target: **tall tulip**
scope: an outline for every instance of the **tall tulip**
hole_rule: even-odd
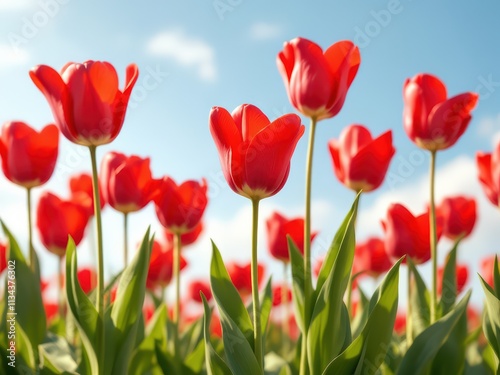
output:
[[[192,231],[201,221],[208,202],[207,193],[207,184],[205,178],[200,182],[193,180],[186,181],[179,185],[174,180],[166,176],[157,183],[157,192],[154,198],[157,216],[162,226],[173,233],[173,268],[176,290],[176,300],[173,319],[175,325],[174,336],[174,342],[178,343],[180,312],[180,277],[182,238],[182,234]]]
[[[69,183],[70,194],[71,200],[77,202],[88,209],[89,215],[91,217],[95,215],[94,208],[93,190],[92,181],[92,176],[85,172],[70,176]],[[106,204],[106,200],[104,196],[101,188],[99,189],[100,203],[100,209],[102,210]]]
[[[354,124],[349,126],[343,130],[338,140],[332,139],[328,145],[335,173],[340,182],[356,192],[362,191],[367,192],[373,191],[381,185],[385,177],[392,158],[395,153],[395,149],[392,143],[392,130],[387,131],[378,137],[373,139],[368,129],[361,125]]]
[[[403,115],[404,129],[411,140],[419,147],[431,152],[430,175],[430,226],[432,273],[432,284],[430,310],[431,324],[437,319],[437,238],[435,200],[434,196],[436,155],[437,151],[446,149],[455,144],[465,131],[471,119],[471,112],[477,104],[478,94],[471,92],[467,92],[448,98],[446,87],[442,81],[430,74],[418,74],[405,81],[403,89],[404,110]]]
[[[34,260],[35,254],[32,242],[32,230],[31,189],[46,183],[53,173],[56,163],[58,155],[59,132],[56,126],[52,124],[47,125],[39,132],[31,128],[28,124],[18,121],[4,122],[0,136],[0,154],[2,161],[2,168],[5,176],[12,182],[25,188],[27,192],[27,206],[29,245],[29,256],[31,269],[34,269]]]
[[[135,155],[127,156],[121,153],[115,152],[110,152],[104,156],[101,166],[101,187],[110,206],[123,214],[124,220],[124,265],[126,268],[128,261],[128,214],[140,210],[148,204],[156,193],[157,181],[153,179],[150,167],[150,159],[140,157]]]
[[[478,177],[484,192],[491,203],[500,208],[500,142],[497,143],[492,153],[477,152],[476,157],[476,162],[478,170]]]
[[[301,123],[300,117],[294,114],[286,114],[271,122],[260,109],[253,105],[243,104],[238,107],[230,114],[226,109],[219,107],[212,107],[209,118],[209,128],[216,145],[225,179],[233,191],[252,200],[252,255],[251,262],[254,338],[255,345],[254,352],[260,367],[263,368],[263,345],[261,333],[260,310],[260,304],[258,292],[257,244],[259,200],[272,196],[280,191],[286,182],[290,169],[290,161],[296,146],[304,132],[305,128]]]
[[[300,112],[310,118],[311,127],[309,137],[306,165],[305,192],[305,215],[304,236],[306,243],[304,250],[304,270],[305,288],[304,315],[308,320],[312,313],[312,307],[310,302],[313,289],[312,282],[310,245],[311,231],[311,191],[314,142],[317,122],[321,120],[331,118],[339,113],[344,103],[349,88],[357,73],[361,60],[358,47],[349,41],[341,41],[333,44],[323,52],[321,47],[312,41],[299,37],[285,43],[282,51],[278,53],[277,60],[278,69],[282,77],[291,103]],[[307,352],[306,348],[308,324],[303,335],[300,365],[300,374],[303,375],[307,372],[308,364]]]
[[[138,77],[138,67],[134,64],[130,64],[126,70],[126,83],[124,89],[120,91],[118,76],[114,67],[110,63],[90,60],[80,63],[69,62],[62,68],[60,73],[46,65],[39,65],[31,69],[30,76],[37,87],[46,98],[50,106],[57,125],[65,137],[74,143],[88,147],[91,158],[94,202],[97,239],[97,257],[98,279],[96,297],[96,306],[100,321],[104,322],[104,302],[103,295],[104,279],[103,256],[103,244],[96,153],[97,146],[110,143],[117,137],[123,125],[130,96]],[[104,330],[99,329],[97,341],[105,348]],[[102,368],[104,361],[104,354],[102,350],[98,355],[98,362]]]

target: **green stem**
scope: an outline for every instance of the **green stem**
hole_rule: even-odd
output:
[[[252,244],[251,267],[252,297],[254,332],[254,350],[257,361],[260,365],[262,374],[264,369],[263,356],[262,339],[260,319],[260,305],[258,285],[258,263],[257,250],[258,228],[258,218],[259,204],[260,200],[257,198],[252,200]]]
[[[64,282],[63,271],[63,256],[59,256],[58,259],[58,305],[59,319],[63,320],[64,318],[64,305],[63,286]]]
[[[313,290],[312,284],[311,265],[311,193],[312,177],[313,155],[316,126],[317,122],[315,118],[311,118],[310,130],[306,164],[305,206],[304,237],[304,275],[305,287],[304,306],[305,328],[303,333],[302,331],[302,341],[300,367],[300,375],[304,375],[308,374],[307,337],[309,325],[309,320],[311,316],[311,298]]]
[[[282,317],[283,321],[282,328],[283,340],[282,338],[283,346],[283,358],[286,359],[288,354],[290,341],[290,334],[289,323],[290,315],[289,311],[288,288],[287,276],[288,274],[288,263],[284,261],[283,266],[283,276],[284,276],[282,285],[281,294]]]
[[[182,244],[181,239],[181,234],[175,231],[173,239],[173,248],[174,252],[173,257],[173,268],[175,284],[176,294],[175,306],[173,316],[173,322],[175,327],[174,332],[174,340],[175,350],[178,350],[180,323],[179,325],[180,317],[180,260]]]
[[[124,268],[126,268],[128,264],[128,213],[124,213],[124,231],[123,235],[124,247]]]
[[[27,207],[28,227],[29,255],[30,263],[30,267],[33,272],[35,272],[35,256],[33,244],[32,239],[32,222],[31,201],[31,188],[27,188]]]
[[[431,151],[430,172],[430,244],[432,264],[432,284],[430,313],[431,314],[430,318],[431,324],[437,320],[437,237],[436,224],[435,201],[435,175],[436,155],[436,151]]]
[[[409,349],[412,343],[413,339],[412,315],[411,302],[411,291],[412,277],[410,267],[411,258],[407,255],[407,266],[408,264],[407,271],[408,271],[407,278],[407,284],[408,282],[407,291],[407,304],[406,327],[406,338],[407,348]]]
[[[104,358],[105,338],[103,326],[104,326],[104,303],[103,296],[104,280],[103,257],[103,246],[102,227],[100,201],[99,186],[96,157],[96,146],[89,146],[92,168],[93,195],[94,201],[94,210],[96,226],[97,242],[97,267],[98,275],[96,295],[96,308],[100,321],[101,329],[98,329],[97,339],[100,344],[100,349],[98,354],[99,358],[100,370],[101,372],[104,365]]]

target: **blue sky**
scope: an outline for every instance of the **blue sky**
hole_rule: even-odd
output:
[[[500,58],[498,17],[500,4],[492,0],[483,2],[481,7],[468,2],[396,1],[251,1],[247,0],[139,1],[0,0],[0,121],[22,120],[39,129],[53,119],[45,99],[27,76],[29,69],[38,64],[47,64],[58,70],[68,61],[107,60],[116,67],[123,82],[125,68],[131,61],[139,65],[140,73],[123,129],[116,141],[99,149],[99,156],[111,150],[151,157],[153,173],[158,177],[167,174],[178,180],[206,177],[210,185],[210,201],[206,214],[207,230],[198,244],[185,252],[191,265],[185,276],[207,275],[210,252],[209,238],[213,238],[227,259],[249,259],[250,217],[249,202],[231,191],[222,179],[216,150],[208,130],[208,115],[211,107],[217,105],[231,110],[243,103],[256,104],[272,119],[284,113],[293,112],[276,65],[276,57],[284,42],[298,36],[309,38],[325,48],[339,40],[350,39],[360,46],[362,62],[343,109],[335,118],[321,122],[318,128],[313,179],[313,227],[321,232],[312,254],[319,258],[355,196],[335,179],[326,144],[351,122],[365,124],[375,136],[391,128],[397,152],[384,185],[379,190],[363,196],[358,232],[361,240],[370,235],[382,235],[380,221],[388,204],[397,201],[407,205],[417,213],[423,210],[427,197],[428,155],[418,149],[406,136],[402,127],[402,86],[405,79],[421,72],[434,73],[446,83],[450,96],[466,91],[479,92],[480,98],[468,131],[453,148],[438,154],[438,200],[447,194],[464,194],[478,198],[480,218],[473,236],[462,244],[458,258],[472,265],[472,279],[481,255],[498,252],[495,233],[500,225],[500,213],[487,202],[477,182],[474,157],[477,150],[490,151],[500,134]],[[280,193],[262,202],[262,220],[276,209],[289,216],[302,215],[304,165],[307,137],[303,136],[296,150],[288,183]],[[67,196],[66,179],[73,173],[89,169],[88,151],[63,139],[56,173],[47,185],[35,192],[35,197],[45,188]],[[21,243],[26,240],[24,192],[0,176],[0,216],[11,226]],[[104,212],[107,276],[121,268],[121,234],[116,241],[111,234],[121,230],[121,216],[108,207]],[[138,242],[149,223],[159,229],[152,205],[130,217],[130,243]],[[54,275],[56,259],[38,244],[46,276]],[[271,273],[279,266],[268,257],[262,230],[259,253],[271,264]],[[91,262],[88,239],[80,247],[82,264]],[[443,242],[440,259],[450,245]],[[479,291],[473,294],[476,302],[482,300]]]

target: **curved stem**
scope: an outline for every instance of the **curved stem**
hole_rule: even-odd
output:
[[[103,246],[102,227],[100,203],[99,186],[96,157],[96,146],[89,146],[92,168],[92,183],[93,187],[94,209],[97,239],[97,272],[98,274],[96,296],[96,308],[101,324],[102,328],[104,324],[104,304],[103,295],[104,281],[103,258]],[[100,343],[99,360],[100,367],[102,367],[104,363],[104,354],[105,342],[104,329],[98,329],[98,342]]]
[[[173,252],[174,250],[173,259],[173,268],[175,287],[176,288],[175,305],[173,317],[173,322],[175,327],[174,332],[174,340],[175,350],[177,351],[178,347],[179,337],[179,330],[180,326],[179,322],[180,318],[180,260],[182,244],[181,239],[181,234],[176,232],[173,238]]]
[[[124,213],[124,231],[123,235],[124,247],[124,268],[126,268],[128,264],[128,213]]]
[[[252,297],[254,332],[254,350],[257,361],[261,365],[262,374],[264,368],[263,359],[262,336],[260,318],[260,305],[258,285],[258,263],[257,250],[258,228],[258,223],[259,199],[252,199],[252,244],[251,267]]]
[[[431,324],[437,320],[437,234],[436,225],[435,202],[435,173],[436,155],[436,151],[431,151],[430,172],[430,244],[432,264],[432,284],[430,314],[430,320]]]
[[[31,188],[27,188],[27,208],[28,226],[29,256],[30,263],[30,267],[33,272],[35,271],[35,257],[33,244],[32,239],[32,222],[31,201]]]
[[[305,328],[303,333],[302,331],[302,341],[300,367],[300,375],[304,375],[308,374],[307,337],[310,315],[311,317],[311,303],[310,303],[312,292],[311,259],[311,195],[312,177],[313,155],[316,126],[317,122],[315,118],[311,118],[311,122],[306,163],[305,207],[304,236],[304,276],[305,288],[304,292]]]

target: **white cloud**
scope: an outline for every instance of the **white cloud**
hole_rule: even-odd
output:
[[[477,134],[483,138],[490,139],[492,143],[492,147],[495,147],[497,143],[500,139],[500,113],[495,116],[491,116],[482,118],[479,122],[476,128],[477,130]]]
[[[273,24],[261,22],[252,25],[250,31],[250,35],[252,39],[259,40],[266,40],[273,39],[279,37],[282,33],[282,29],[280,26]]]
[[[217,71],[215,63],[215,53],[213,48],[205,42],[187,35],[182,30],[172,30],[163,32],[155,36],[148,42],[147,49],[150,53],[172,59],[178,64],[190,67],[194,67],[197,71],[198,76],[203,80],[208,81],[214,81],[217,75]]]
[[[31,3],[27,0],[0,0],[0,11],[15,11],[25,9],[29,7]]]
[[[29,55],[27,51],[23,49],[15,48],[7,44],[0,44],[0,67],[8,67],[15,66],[26,63],[29,59]]]

